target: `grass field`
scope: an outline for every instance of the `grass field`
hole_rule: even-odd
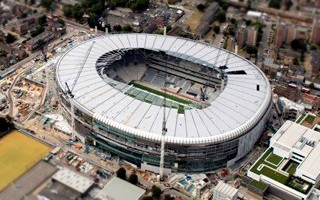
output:
[[[156,90],[146,86],[142,85],[138,83],[133,82],[132,85],[135,87],[149,92],[160,96],[166,96],[166,98],[182,104],[192,104],[192,102],[169,94],[165,94],[164,92]]]
[[[29,169],[40,160],[41,160],[44,155],[51,151],[51,148],[37,141],[30,138],[15,130],[11,132],[2,138],[0,140],[0,191],[3,189],[13,181],[20,176]]]

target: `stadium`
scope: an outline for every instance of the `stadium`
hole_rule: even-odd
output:
[[[70,120],[70,103],[67,94],[68,86],[72,88],[75,117],[75,128],[77,132],[77,138],[82,141],[87,140],[89,144],[118,156],[140,167],[148,167],[153,168],[159,166],[163,119],[166,115],[165,156],[165,168],[172,171],[191,172],[207,172],[223,167],[233,165],[251,150],[263,131],[271,109],[271,90],[268,80],[260,69],[250,62],[237,55],[209,44],[178,37],[148,34],[110,34],[86,41],[72,48],[61,57],[57,63],[55,79],[64,116]]]

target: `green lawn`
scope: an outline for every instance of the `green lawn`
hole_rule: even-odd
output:
[[[253,179],[250,183],[250,185],[251,185],[257,188],[262,191],[265,191],[266,190],[268,186],[265,184],[261,182],[254,180]]]
[[[295,172],[298,165],[298,163],[291,160],[289,160],[285,167],[282,169],[287,172],[291,175],[293,175]]]
[[[305,120],[307,122],[311,124],[312,124],[315,118],[315,116],[308,114],[308,115]]]
[[[263,155],[256,163],[251,169],[252,172],[260,175],[261,174],[262,174],[270,178],[283,184],[285,184],[289,177],[286,176],[272,169],[276,169],[276,166],[267,162],[265,162],[265,159],[270,155],[268,154],[272,154],[272,148],[269,148]],[[258,169],[261,164],[263,164],[268,166],[270,167],[264,167],[259,171]]]
[[[285,184],[287,181],[289,177],[286,176],[274,170],[269,168],[270,167],[263,167],[260,172],[259,174],[262,174],[280,183]]]
[[[148,87],[137,83],[132,82],[134,83],[131,84],[135,87],[149,92],[160,96],[165,97],[176,102],[183,104],[192,104],[192,102],[169,94],[167,94],[161,91],[154,89]]]
[[[282,157],[279,156],[272,153],[267,157],[267,161],[272,163],[277,166],[279,165],[282,160]]]

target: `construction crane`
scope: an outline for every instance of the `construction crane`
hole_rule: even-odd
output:
[[[159,173],[160,177],[160,181],[163,181],[164,179],[164,163],[165,145],[165,137],[167,132],[166,123],[166,99],[167,91],[166,93],[167,77],[167,61],[165,67],[165,72],[164,93],[163,110],[163,117],[162,128],[161,143],[161,147],[160,154],[161,152],[160,159],[160,171]],[[164,28],[164,36],[166,36],[166,25]]]
[[[74,104],[73,100],[74,96],[73,91],[78,80],[86,62],[92,49],[95,42],[93,41],[91,45],[87,51],[85,56],[84,59],[80,65],[80,67],[77,73],[73,83],[70,88],[67,82],[65,82],[66,88],[66,93],[68,97],[69,103],[70,101],[71,111],[71,117],[72,135],[72,140],[75,141],[76,139],[75,121]]]

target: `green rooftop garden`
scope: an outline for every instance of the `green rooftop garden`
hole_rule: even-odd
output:
[[[293,175],[295,173],[297,166],[298,168],[298,163],[291,160],[290,159],[283,169],[285,171],[291,175]]]
[[[250,183],[250,185],[251,185],[258,189],[262,191],[265,191],[266,190],[268,186],[265,184],[261,182],[254,180],[253,179]]]
[[[307,182],[300,178],[293,176],[295,172],[298,165],[299,164],[291,160],[289,160],[286,164],[283,169],[283,171],[285,171],[290,175],[286,175],[277,171],[277,166],[281,164],[283,158],[279,156],[272,153],[273,149],[269,147],[261,157],[250,170],[252,172],[259,175],[263,175],[276,181],[280,183],[298,191],[304,194],[307,194],[310,190],[312,188],[312,184]],[[253,185],[252,184],[258,188],[263,186],[258,185],[260,184],[255,182],[249,184]]]
[[[268,157],[267,156],[266,161],[273,163],[276,167],[277,166],[281,163],[282,159],[283,158],[279,156],[272,153],[270,153]]]
[[[305,121],[311,124],[313,123],[313,122],[316,117],[314,115],[308,114],[306,118],[305,117]]]
[[[276,167],[277,169],[277,165],[272,164],[280,159],[279,158],[275,156],[271,156],[271,161],[275,161],[273,162],[266,162],[267,157],[271,154],[271,155],[275,155],[273,154],[272,153],[273,148],[269,148],[263,155],[256,163],[251,169],[252,172],[260,175],[261,174],[279,182],[283,184],[285,184],[287,181],[289,177],[281,173],[277,172]],[[278,162],[277,162],[277,164],[281,164]],[[280,156],[281,160],[283,159]]]

